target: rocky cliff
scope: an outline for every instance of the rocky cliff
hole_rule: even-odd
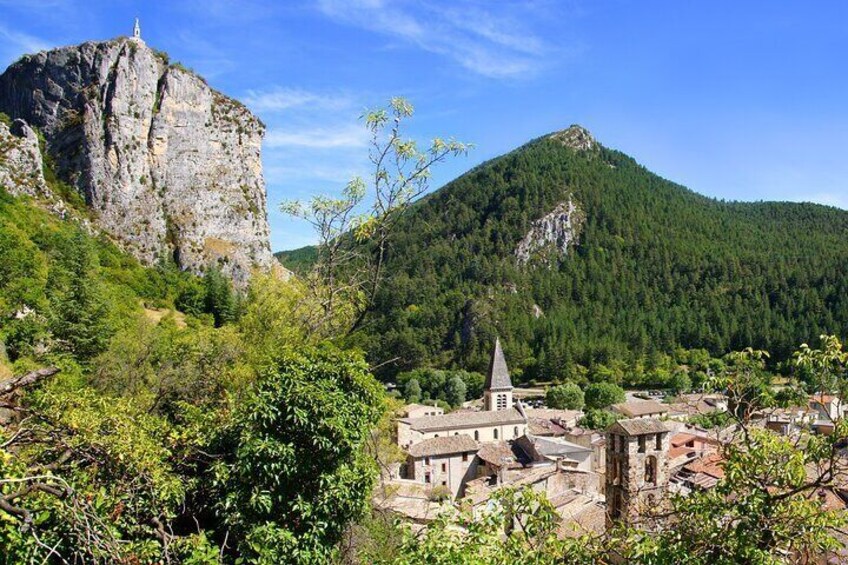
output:
[[[571,247],[576,246],[584,218],[584,214],[570,196],[569,199],[559,204],[549,213],[533,222],[530,230],[518,244],[515,253],[520,263],[526,263],[535,255],[543,255],[546,263],[550,266],[555,258],[565,256]],[[553,256],[544,252],[553,251]]]
[[[43,174],[43,163],[37,135],[23,120],[18,120],[8,125],[0,120],[0,185],[7,189],[10,193],[17,196],[24,195],[36,198],[52,199],[53,195],[48,187]]]
[[[83,194],[97,225],[145,262],[153,262],[164,255],[173,256],[181,267],[197,272],[215,263],[237,280],[244,281],[253,267],[271,265],[265,189],[259,153],[265,126],[242,105],[210,88],[203,79],[181,66],[169,64],[167,57],[136,39],[121,38],[105,42],[91,42],[23,57],[0,75],[0,111],[41,131],[59,176]]]

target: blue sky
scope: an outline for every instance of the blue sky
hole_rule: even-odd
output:
[[[364,108],[377,106],[395,94],[409,98],[417,108],[409,133],[420,140],[450,135],[477,146],[468,157],[457,159],[434,172],[434,189],[479,162],[508,151],[534,137],[578,123],[588,128],[603,144],[624,151],[658,174],[705,194],[725,199],[816,201],[848,209],[848,2],[830,2],[536,1],[461,0],[428,2],[376,0],[269,1],[179,0],[155,2],[112,0],[0,0],[0,64],[6,65],[25,52],[130,33],[134,16],[140,16],[144,40],[204,75],[214,87],[247,103],[268,125],[264,155],[274,250],[308,244],[313,238],[307,226],[284,217],[275,209],[279,201],[339,190],[351,175],[366,173],[366,136],[358,118]]]

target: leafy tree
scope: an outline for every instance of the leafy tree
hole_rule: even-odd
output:
[[[466,399],[466,387],[465,383],[459,375],[455,375],[447,379],[445,401],[453,407],[461,406]]]
[[[231,421],[222,429],[217,451],[225,456],[214,465],[214,476],[218,491],[216,506],[225,526],[235,538],[238,551],[247,560],[265,563],[291,562],[304,563],[322,563],[328,560],[348,524],[364,514],[376,471],[373,460],[364,452],[364,445],[381,414],[381,392],[361,357],[326,346],[281,355],[262,372],[254,387],[237,405]]]
[[[407,402],[412,403],[417,403],[421,401],[421,388],[417,379],[413,378],[406,382],[404,390],[404,396]]]
[[[487,565],[492,564],[503,565],[529,560],[540,565],[561,563],[586,564],[607,562],[594,560],[601,553],[595,551],[595,544],[590,538],[562,539],[557,535],[561,518],[543,493],[537,493],[530,489],[517,490],[506,488],[495,491],[485,509],[474,514],[470,509],[454,512],[444,511],[418,536],[408,527],[398,555],[383,563],[401,565],[424,563],[436,565]]]
[[[675,394],[679,394],[689,392],[692,388],[692,381],[688,374],[679,370],[673,374],[669,382],[669,386]]]
[[[604,430],[618,420],[621,417],[611,411],[600,409],[591,409],[586,411],[585,415],[579,420],[578,425],[585,428],[593,430]]]
[[[585,403],[587,408],[591,410],[604,409],[614,404],[624,402],[626,399],[625,391],[620,387],[614,384],[606,382],[591,383],[585,390]]]
[[[576,410],[581,410],[584,405],[584,394],[582,389],[574,383],[569,382],[564,384],[551,387],[546,391],[546,405],[552,408]]]
[[[313,290],[324,299],[318,299],[328,314],[334,311],[337,301],[358,306],[360,312],[348,331],[357,328],[362,322],[368,307],[372,305],[384,279],[384,269],[390,242],[402,217],[407,213],[414,201],[428,190],[432,167],[452,156],[464,155],[471,146],[452,140],[433,139],[429,147],[421,150],[414,140],[406,139],[403,130],[404,121],[413,115],[414,108],[405,98],[391,98],[387,107],[366,112],[362,117],[370,136],[369,160],[373,166],[373,173],[367,182],[359,177],[352,179],[343,190],[340,198],[316,196],[307,206],[300,202],[285,202],[280,206],[283,212],[305,220],[314,227],[319,238],[313,279],[315,283]],[[367,213],[357,215],[357,209],[367,208]],[[372,199],[366,201],[370,188]]]
[[[689,418],[689,423],[696,426],[706,429],[722,428],[729,425],[734,421],[731,415],[724,411],[716,410],[705,414],[698,414]]]

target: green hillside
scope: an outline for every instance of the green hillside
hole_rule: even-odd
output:
[[[848,321],[848,212],[814,204],[725,202],[707,198],[653,174],[625,154],[594,144],[581,150],[568,140],[587,134],[574,126],[557,138],[546,136],[475,168],[418,203],[399,227],[387,262],[389,274],[364,330],[373,362],[399,357],[391,372],[419,366],[454,366],[482,370],[494,335],[501,335],[512,365],[527,377],[554,378],[573,365],[628,363],[679,348],[703,348],[715,355],[749,346],[768,349],[778,361],[800,344],[826,332],[845,335]],[[546,253],[520,266],[514,251],[534,221],[570,198],[578,205],[583,220],[576,245],[566,255]]]
[[[274,255],[280,263],[290,270],[296,273],[301,273],[308,270],[317,258],[317,251],[315,246],[306,246],[296,249],[277,252]]]

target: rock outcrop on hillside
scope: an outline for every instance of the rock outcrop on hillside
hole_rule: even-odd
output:
[[[557,258],[564,256],[577,244],[584,218],[584,214],[570,196],[569,199],[557,205],[552,211],[535,221],[526,235],[518,244],[515,253],[519,263],[527,263],[533,256],[538,256],[549,265]]]
[[[260,157],[264,125],[241,104],[211,89],[201,77],[180,66],[169,64],[166,56],[150,48],[138,39],[121,38],[105,42],[92,42],[25,56],[0,75],[0,111],[41,130],[58,175],[82,193],[99,227],[111,235],[141,260],[151,264],[164,255],[173,256],[182,268],[197,272],[215,263],[238,281],[244,281],[253,267],[271,265],[265,189]]]
[[[0,185],[12,194],[17,196],[24,195],[37,198],[45,198],[52,199],[52,194],[48,187],[43,174],[43,163],[37,135],[23,120],[16,120],[11,127],[0,121]]]

